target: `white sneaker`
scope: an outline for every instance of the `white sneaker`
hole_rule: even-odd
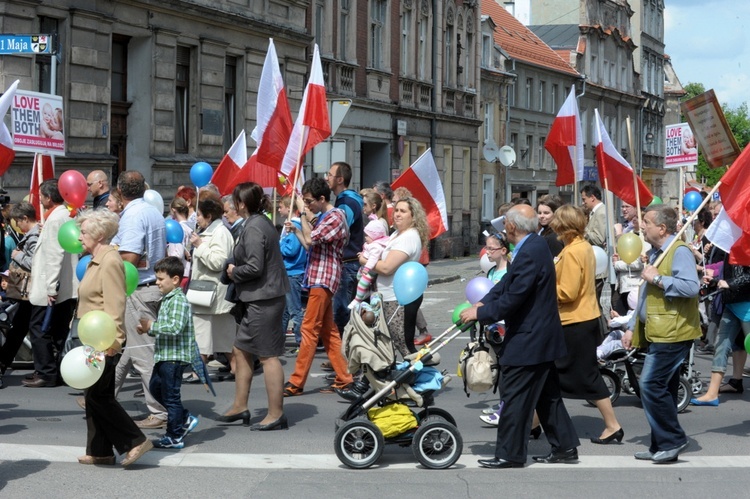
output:
[[[493,414],[497,412],[500,408],[500,404],[499,403],[483,410],[481,414],[488,415]]]

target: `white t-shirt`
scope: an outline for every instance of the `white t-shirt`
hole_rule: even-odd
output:
[[[422,248],[421,240],[418,232],[415,228],[411,228],[402,233],[396,232],[392,234],[381,255],[381,261],[386,260],[390,251],[397,250],[407,254],[409,261],[418,261],[421,254]],[[394,274],[388,275],[378,275],[377,284],[377,288],[383,297],[383,301],[396,301],[393,285]]]

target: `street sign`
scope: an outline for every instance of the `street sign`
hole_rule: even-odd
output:
[[[338,100],[328,101],[331,130],[331,138],[335,135],[344,118],[351,107],[352,101],[351,99],[340,99]]]
[[[17,54],[53,54],[52,37],[46,34],[8,35],[0,34],[0,55]]]

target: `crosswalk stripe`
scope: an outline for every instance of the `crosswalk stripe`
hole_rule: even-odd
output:
[[[189,447],[179,451],[155,450],[144,455],[138,462],[145,465],[167,467],[230,468],[253,469],[288,469],[333,470],[345,467],[334,454],[305,455],[301,454],[251,454],[205,453],[197,451],[197,447]],[[85,453],[85,447],[44,445],[0,444],[0,461],[11,461],[34,460],[64,463],[77,463],[77,458]],[[563,468],[571,471],[597,469],[624,469],[653,468],[655,465],[649,461],[639,461],[630,456],[582,456],[577,464],[528,464],[529,469],[546,469]],[[695,455],[689,453],[681,455],[677,463],[670,464],[668,468],[750,468],[750,456],[709,456]],[[406,462],[395,462],[384,453],[379,464],[387,464],[386,470],[412,470],[420,467],[416,460]],[[485,456],[463,454],[456,465],[468,468],[478,468],[477,460]],[[404,455],[394,456],[400,460]]]

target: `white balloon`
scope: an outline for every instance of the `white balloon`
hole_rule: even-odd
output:
[[[607,254],[602,248],[597,246],[593,246],[594,253],[596,261],[596,275],[606,272],[608,264],[608,259]]]
[[[66,384],[75,389],[85,389],[96,383],[103,374],[103,366],[101,361],[95,366],[86,362],[86,359],[88,355],[86,350],[94,350],[90,347],[83,345],[70,350],[64,357],[61,363],[60,372]]]
[[[155,190],[150,189],[145,191],[143,197],[144,201],[153,206],[161,213],[163,214],[164,210],[164,202],[162,196]]]
[[[488,272],[496,265],[495,263],[490,261],[488,255],[485,253],[480,259],[480,266],[483,272],[487,273]]]

